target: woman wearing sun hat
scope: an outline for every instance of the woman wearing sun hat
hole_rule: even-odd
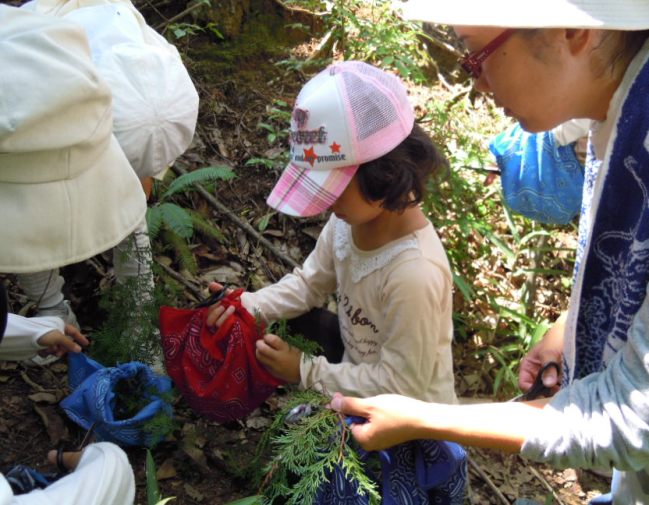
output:
[[[392,395],[362,400],[335,395],[334,408],[369,419],[367,423],[353,426],[353,434],[365,447],[375,449],[418,438],[437,438],[521,453],[528,458],[562,467],[614,467],[613,504],[649,503],[649,295],[649,42],[649,0],[456,0],[449,2],[418,0],[402,4],[408,18],[451,25],[470,52],[461,64],[473,76],[476,89],[492,94],[497,105],[531,132],[546,131],[572,118],[592,119],[573,288],[566,320],[558,323],[521,363],[520,388],[528,389],[541,366],[551,360],[562,362],[562,388],[552,399],[532,402],[461,406],[430,404]],[[543,377],[547,386],[556,385],[556,375],[551,371]]]

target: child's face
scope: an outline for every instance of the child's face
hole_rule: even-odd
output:
[[[381,201],[374,201],[370,202],[364,199],[360,191],[356,175],[354,176],[344,191],[332,206],[331,209],[338,218],[343,220],[352,225],[359,225],[367,223],[373,220],[385,211],[381,206]]]

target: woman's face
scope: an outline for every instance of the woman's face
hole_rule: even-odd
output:
[[[482,73],[475,81],[474,85],[477,90],[492,94],[497,106],[502,107],[505,114],[519,121],[524,129],[534,132],[546,131],[574,117],[582,117],[581,107],[582,97],[578,95],[589,77],[583,74],[587,67],[581,59],[577,60],[564,39],[565,30],[545,30],[540,33],[527,35],[518,30],[482,62]],[[504,28],[470,27],[458,27],[454,29],[469,52],[480,50],[501,33]]]

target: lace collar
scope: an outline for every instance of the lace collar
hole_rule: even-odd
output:
[[[375,271],[384,267],[403,251],[411,249],[418,249],[418,242],[416,238],[402,238],[389,243],[377,249],[370,251],[364,251],[360,250],[354,245],[350,225],[343,221],[334,217],[334,238],[333,242],[334,254],[339,261],[343,261],[350,256],[350,263],[351,279],[353,283],[357,283],[364,278]]]

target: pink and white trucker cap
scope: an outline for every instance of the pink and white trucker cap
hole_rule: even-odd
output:
[[[379,158],[399,145],[410,133],[414,124],[414,114],[403,83],[395,76],[360,61],[347,61],[331,65],[306,83],[298,95],[291,119],[290,138],[290,161],[267,200],[269,206],[288,215],[306,217],[315,215],[328,209],[338,198],[347,186],[360,165]]]

